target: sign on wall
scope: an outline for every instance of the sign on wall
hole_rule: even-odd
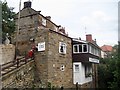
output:
[[[89,58],[89,62],[98,63],[99,63],[99,60],[94,58]]]
[[[44,51],[45,49],[45,42],[40,42],[42,43],[38,43],[38,51]]]

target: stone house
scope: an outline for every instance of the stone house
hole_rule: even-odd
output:
[[[43,34],[39,34],[38,32],[38,37],[36,38],[36,42],[34,43],[38,43],[38,52],[37,52],[35,57],[37,58],[35,60],[37,68],[39,73],[39,77],[43,85],[44,85],[48,82],[50,82],[53,86],[57,87],[61,87],[62,86],[66,88],[68,88],[72,87],[73,83],[72,78],[72,55],[71,42],[71,38],[68,37],[63,35],[63,34],[58,33],[52,30],[48,29],[49,30],[44,30],[41,32],[39,32]]]
[[[29,1],[25,2],[24,3],[24,8],[16,15],[16,29],[19,24],[19,33],[17,36],[17,40],[19,53],[21,55],[23,55],[31,49],[32,45],[34,45],[38,47],[38,51],[35,54],[35,63],[38,74],[38,80],[44,88],[45,87],[46,87],[49,81],[50,84],[51,83],[52,86],[58,87],[62,87],[68,88],[72,87],[73,83],[72,76],[72,39],[65,33],[65,29],[63,28],[59,25],[57,25],[51,21],[51,17],[49,16],[46,17],[41,14],[40,15],[40,11],[35,11],[35,10],[31,8],[31,2]],[[16,41],[16,33],[18,32],[15,32],[15,37],[14,35],[13,43],[17,42]],[[18,25],[18,15],[20,12],[20,16],[19,23]]]
[[[97,86],[97,65],[99,62],[99,57],[101,56],[100,51],[101,53],[101,50],[97,44],[95,43],[97,42],[92,40],[92,36],[93,35],[89,34],[87,35],[86,36],[86,40],[77,39],[73,39],[72,41],[73,49],[73,82],[74,84],[78,83],[78,85],[79,85],[83,88],[96,88]]]
[[[12,43],[15,43],[17,39],[17,41],[18,45],[18,47],[20,54],[22,54],[28,51],[31,47],[30,46],[34,43],[30,42],[35,39],[36,33],[37,33],[39,29],[44,30],[46,28],[53,30],[62,34],[67,35],[65,32],[64,28],[62,27],[60,26],[62,25],[57,25],[51,21],[51,17],[49,16],[44,16],[41,14],[39,13],[42,11],[37,11],[31,8],[31,4],[33,4],[29,1],[25,2],[24,3],[24,7],[20,12],[20,20],[18,20],[19,15],[19,11],[17,14],[15,18],[16,24],[16,31],[14,35],[14,38],[12,39]],[[19,31],[19,32],[18,36],[17,34],[17,30],[18,32]],[[19,25],[19,30],[18,31],[18,26]],[[16,39],[16,34],[17,35],[17,37]],[[19,22],[19,24],[17,23]]]

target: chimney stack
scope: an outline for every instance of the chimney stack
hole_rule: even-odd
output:
[[[86,37],[86,41],[91,42],[91,44],[93,40],[92,39],[92,35],[91,34],[87,34]]]
[[[47,16],[45,17],[49,20],[51,20],[51,16]]]
[[[65,34],[65,27],[59,27],[59,32],[60,32],[64,34]]]
[[[27,1],[25,2],[24,3],[24,8],[31,8],[32,1],[31,3],[31,1]]]

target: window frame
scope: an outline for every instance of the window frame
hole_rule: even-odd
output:
[[[89,74],[92,74],[92,66],[90,65],[84,65],[85,77],[86,78],[91,77],[93,76]]]
[[[89,45],[89,53],[94,54],[92,55],[100,56],[100,50],[96,47]]]
[[[88,44],[75,44],[74,46],[73,44],[73,53],[82,53],[88,53]],[[84,45],[86,45],[87,51],[85,52],[84,51]],[[79,50],[80,46],[79,48],[80,45],[82,46],[82,52],[80,52],[80,48]],[[77,52],[75,52],[75,46],[77,46]]]
[[[66,43],[62,42],[59,42],[59,53],[62,54],[66,54],[66,47],[67,47]],[[61,52],[61,45],[63,48],[63,52]]]
[[[75,64],[74,67],[74,72],[79,72],[80,70],[79,64]],[[75,67],[78,66],[77,68]]]
[[[46,26],[47,22],[48,21],[44,18],[42,18],[42,25],[45,26]]]

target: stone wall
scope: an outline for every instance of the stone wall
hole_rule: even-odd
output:
[[[2,76],[2,87],[5,88],[30,88],[34,87],[35,74],[34,65],[34,61],[31,61],[26,64],[14,70],[13,71],[6,74]]]
[[[47,55],[48,51],[47,53],[48,49],[48,30],[46,29],[42,30],[41,31],[37,33],[37,35],[35,39],[35,43],[37,46],[38,43],[45,42],[45,51],[37,52],[35,54],[35,61],[36,69],[38,72],[39,77],[38,75],[38,77],[41,82],[42,86],[45,87],[46,87],[48,78],[48,53]]]
[[[35,40],[36,46],[38,43],[45,42],[45,51],[37,52],[36,51],[35,60],[36,64],[38,72],[39,72],[39,77],[43,86],[46,87],[46,86],[43,85],[47,85],[49,83],[51,83],[52,86],[59,87],[64,86],[62,87],[68,88],[72,87],[73,83],[72,74],[73,76],[72,71],[72,54],[71,39],[68,37],[53,31],[48,29],[43,29],[45,30],[40,30],[42,31],[38,33],[36,38]],[[66,43],[67,47],[66,45],[66,54],[63,54],[65,55],[59,53],[59,42],[63,42]],[[64,65],[64,69],[66,70],[62,71],[61,70],[61,66]]]
[[[54,85],[52,86],[59,87],[63,86],[65,88],[69,88],[73,86],[73,78],[72,74],[73,76],[72,69],[72,51],[71,38],[68,37],[61,34],[57,33],[53,31],[49,31],[49,42],[48,46],[49,44],[48,48],[49,46],[48,55],[48,82],[50,82]],[[63,54],[59,53],[59,43],[62,42],[66,44],[66,54]],[[61,70],[61,67],[64,66],[64,70]]]
[[[0,47],[0,64],[5,64],[6,63],[14,60],[15,52],[15,46],[11,44],[6,44],[8,45],[1,44]]]

